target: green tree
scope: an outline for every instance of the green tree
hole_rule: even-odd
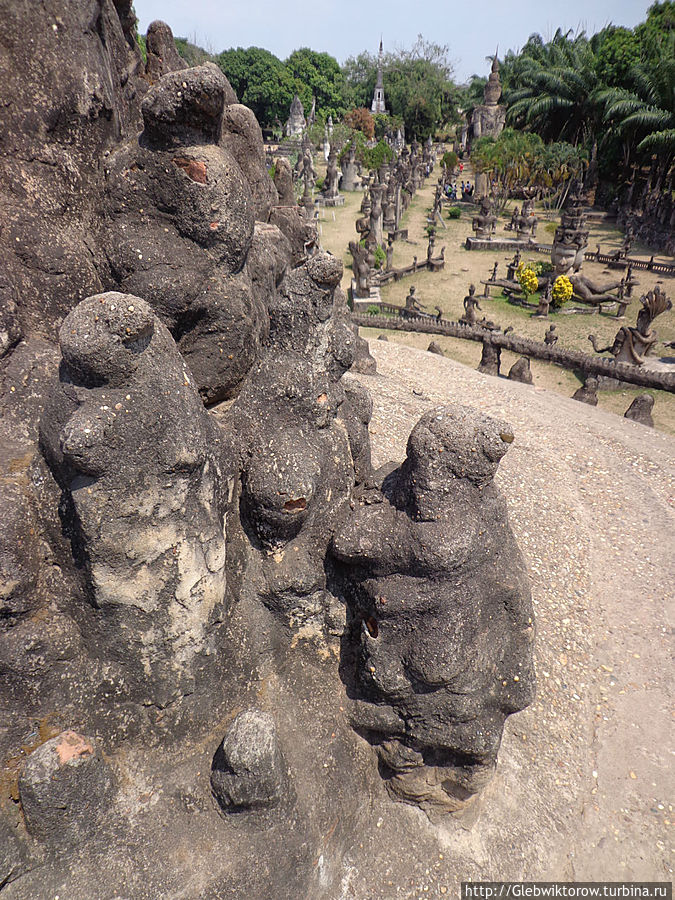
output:
[[[350,105],[357,108],[362,107],[370,108],[377,79],[377,57],[367,52],[363,52],[355,57],[349,57],[345,62],[342,69]]]
[[[330,114],[335,121],[343,116],[348,107],[347,88],[342,71],[337,61],[327,53],[320,53],[307,48],[301,48],[293,52],[286,61],[286,67],[295,84],[295,88],[307,113],[311,107],[313,98],[316,98],[316,116],[326,120]]]
[[[519,57],[510,61],[508,68],[510,87],[505,93],[505,100],[508,106],[506,119],[513,125],[538,134],[547,141],[567,140],[574,144],[582,144],[590,148],[599,135],[602,127],[603,107],[598,95],[602,87],[597,72],[595,51],[583,32],[575,37],[558,29],[552,40],[545,45],[539,35],[531,36]]]
[[[477,139],[472,148],[472,161],[477,171],[485,174],[502,208],[510,196],[526,188],[536,188],[553,202],[561,201],[571,180],[582,175],[587,158],[586,150],[561,142],[545,145],[539,135],[506,128],[498,138],[487,136]]]
[[[216,62],[227,77],[241,102],[253,110],[261,126],[272,127],[278,122],[284,123],[288,117],[290,105],[294,96],[295,88],[293,79],[283,62],[266,49],[254,47],[225,50],[217,56]]]
[[[645,161],[656,153],[661,181],[675,159],[675,31],[663,35],[659,40],[660,53],[632,67],[630,74],[631,87],[627,88],[610,88],[601,93],[601,98],[605,105],[605,118],[613,131],[622,137],[627,148],[627,164],[632,160]]]
[[[448,47],[427,41],[420,35],[410,49],[383,54],[383,71],[385,98],[389,111],[405,123],[407,137],[423,140],[438,129],[458,120],[457,108],[459,97],[458,91],[452,80],[452,67],[448,59]],[[366,52],[347,60],[343,69],[348,90],[354,105],[370,106],[376,81],[378,58]],[[376,121],[376,135],[379,125]]]

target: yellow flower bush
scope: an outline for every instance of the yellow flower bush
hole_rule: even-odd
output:
[[[559,275],[554,282],[552,292],[552,299],[556,307],[557,306],[561,306],[563,303],[571,298],[573,293],[573,286],[569,278],[564,275]]]
[[[521,288],[526,295],[532,294],[536,292],[538,288],[538,278],[530,263],[525,263],[521,262],[516,271],[516,276],[520,284]]]

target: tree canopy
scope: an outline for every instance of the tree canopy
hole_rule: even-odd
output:
[[[217,56],[216,62],[227,77],[241,102],[253,110],[261,126],[272,127],[277,121],[281,123],[286,121],[295,91],[295,82],[284,63],[267,50],[256,47],[228,49]]]
[[[422,140],[458,119],[457,105],[459,98],[459,93],[452,80],[452,67],[448,57],[448,47],[426,41],[420,34],[411,48],[383,54],[383,71],[386,103],[390,112],[404,122],[408,137]],[[343,69],[351,103],[356,107],[370,106],[377,77],[378,57],[366,52],[350,58],[345,62]]]

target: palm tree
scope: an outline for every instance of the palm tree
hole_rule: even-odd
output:
[[[631,70],[632,89],[624,88],[610,88],[599,93],[599,99],[605,106],[604,120],[610,124],[611,130],[621,136],[625,144],[627,165],[634,154],[645,160],[655,154],[658,160],[659,182],[661,182],[675,159],[675,33],[660,42],[660,53],[648,61],[640,61]]]
[[[595,65],[595,55],[591,44],[582,32],[574,38],[558,29],[552,40],[545,45],[539,35],[532,35],[518,58],[509,61],[509,86],[505,98],[508,105],[507,118],[510,123],[526,130],[534,131],[547,141],[567,141],[577,145],[582,144],[590,148],[601,129],[603,108],[598,99],[600,86]]]

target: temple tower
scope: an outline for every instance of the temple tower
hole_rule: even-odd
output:
[[[371,107],[371,113],[388,115],[385,103],[383,80],[383,44],[381,38],[379,47],[378,64],[377,80]]]

